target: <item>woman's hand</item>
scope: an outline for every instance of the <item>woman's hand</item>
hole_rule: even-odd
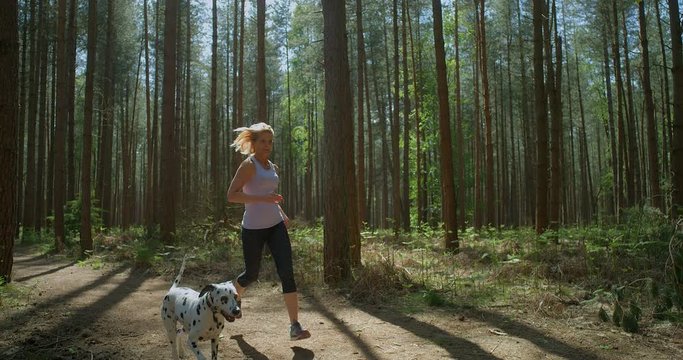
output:
[[[275,193],[270,193],[272,194],[265,195],[264,198],[264,202],[271,203],[279,204],[285,201],[282,195]]]

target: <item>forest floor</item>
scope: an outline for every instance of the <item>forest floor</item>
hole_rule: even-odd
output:
[[[313,334],[309,340],[289,341],[287,320],[279,285],[269,281],[263,281],[249,289],[242,302],[244,317],[226,326],[219,343],[219,358],[246,359],[513,359],[683,359],[683,329],[673,324],[631,335],[605,323],[577,307],[570,318],[560,319],[548,318],[531,309],[517,308],[513,305],[490,308],[453,309],[440,307],[407,314],[390,306],[352,304],[344,297],[323,289],[310,289],[300,295],[301,321]],[[42,255],[34,248],[22,247],[16,250],[13,286],[24,289],[23,296],[11,303],[0,298],[0,359],[170,359],[170,350],[159,315],[159,305],[173,279],[154,275],[149,271],[116,264],[82,265],[62,256]],[[202,286],[200,277],[190,272],[186,274],[182,284],[195,288]],[[200,345],[205,355],[210,355],[210,345],[205,342]]]

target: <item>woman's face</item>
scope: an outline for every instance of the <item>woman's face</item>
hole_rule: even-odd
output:
[[[264,156],[268,157],[272,151],[273,143],[273,134],[269,131],[263,131],[258,133],[254,142],[253,141],[253,146],[254,154],[258,156]]]

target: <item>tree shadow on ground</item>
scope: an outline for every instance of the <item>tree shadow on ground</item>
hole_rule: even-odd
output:
[[[422,322],[399,313],[385,313],[378,311],[372,311],[363,307],[357,306],[358,309],[389,323],[401,327],[426,340],[433,342],[447,351],[453,358],[472,359],[489,359],[494,360],[499,358],[494,356],[487,352],[478,345],[467,340],[455,336],[433,325]],[[354,341],[356,345],[362,352],[366,359],[376,359],[380,357],[367,343],[363,341],[347,326],[342,324],[335,314],[331,311],[321,302],[312,295],[309,300],[315,311],[326,317],[348,338]]]
[[[534,344],[545,351],[568,359],[595,360],[600,359],[600,357],[585,350],[575,347],[555,338],[547,336],[537,329],[529,326],[499,313],[487,310],[479,309],[474,309],[474,314],[485,322],[502,330],[510,335],[522,338]]]
[[[0,330],[6,331],[11,331],[15,329],[27,326],[27,322],[33,321],[40,311],[53,308],[53,304],[61,304],[66,303],[86,292],[97,288],[108,283],[111,279],[125,271],[127,267],[122,265],[112,269],[101,276],[94,281],[71,291],[59,297],[51,297],[47,296],[44,300],[35,303],[33,307],[28,308],[12,316],[4,321],[0,322]]]
[[[361,304],[352,304],[357,308],[377,318],[400,327],[424,339],[432,342],[448,351],[453,357],[465,359],[497,359],[492,355],[477,345],[456,337],[444,330],[431,324],[425,323],[398,311]],[[545,352],[569,359],[593,360],[599,357],[583,349],[577,348],[547,335],[536,329],[498,313],[480,309],[467,310],[472,317],[504,331],[509,335],[524,339],[534,344]]]
[[[125,280],[98,300],[66,316],[61,320],[50,325],[45,329],[36,328],[29,334],[25,335],[19,346],[19,352],[13,354],[13,358],[34,358],[49,355],[55,358],[72,355],[83,343],[84,330],[91,328],[107,311],[122,301],[149,279],[149,275],[130,272]],[[123,272],[127,267],[121,266],[105,274],[89,284],[55,299],[49,299],[29,311],[19,315],[20,320],[30,321],[37,309],[45,309],[56,303],[64,303],[82,294],[86,291],[91,290],[107,283],[115,276]],[[12,331],[24,325],[17,321],[17,317],[13,317],[8,324],[4,324],[0,328]],[[115,358],[124,354],[110,354]],[[59,354],[62,350],[66,354]]]
[[[30,249],[23,247],[19,247],[15,249],[15,255],[14,253],[15,258],[13,261],[14,264],[25,264],[37,262],[44,262],[49,259],[47,254],[41,254],[30,256],[22,257],[24,253],[30,253]]]
[[[76,264],[78,262],[74,261],[72,262],[58,267],[54,267],[42,272],[37,273],[29,275],[19,278],[13,279],[13,281],[18,282],[22,282],[38,277],[58,272],[59,271],[72,266]]]

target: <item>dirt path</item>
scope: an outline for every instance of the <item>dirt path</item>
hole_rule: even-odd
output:
[[[589,319],[556,320],[536,318],[523,312],[507,314],[489,310],[480,310],[458,313],[441,310],[407,316],[383,307],[358,307],[328,294],[304,295],[301,300],[301,320],[313,333],[312,339],[293,342],[288,339],[286,314],[278,286],[268,283],[262,283],[251,288],[243,300],[244,318],[227,325],[219,344],[219,357],[223,359],[443,359],[664,359],[683,358],[683,342],[680,329],[673,328],[672,339],[655,334],[629,335]],[[0,308],[0,359],[170,359],[170,352],[159,316],[159,304],[172,281],[125,267],[106,267],[97,270],[69,262],[61,257],[46,257],[20,250],[15,259],[15,282],[33,289],[27,297],[28,306],[15,308]],[[184,283],[197,289],[200,285],[188,279]],[[200,346],[209,355],[209,343]]]

